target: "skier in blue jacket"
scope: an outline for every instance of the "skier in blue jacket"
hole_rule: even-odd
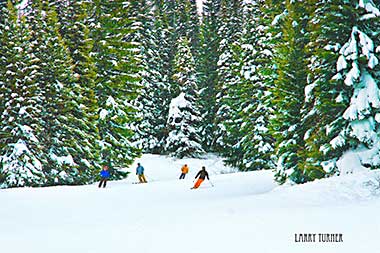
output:
[[[110,173],[107,165],[103,166],[103,168],[100,173],[101,179],[98,186],[100,188],[102,185],[103,183],[103,188],[107,187],[106,186],[107,181],[110,176]]]
[[[137,165],[138,165],[136,169],[136,175],[138,175],[138,180],[139,178],[140,183],[147,183],[147,181],[144,175],[144,167],[140,165],[142,164],[138,163]]]

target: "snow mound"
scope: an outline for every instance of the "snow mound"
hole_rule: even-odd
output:
[[[333,206],[346,205],[360,202],[364,202],[379,198],[380,190],[380,171],[360,171],[360,172],[333,177],[325,179],[318,180],[301,185],[293,185],[295,186],[286,185],[278,187],[270,193],[271,197],[278,206],[282,204],[292,198],[292,203],[298,206]],[[277,201],[281,199],[281,203]]]

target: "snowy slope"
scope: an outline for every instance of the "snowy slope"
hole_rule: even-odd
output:
[[[124,181],[110,182],[107,189],[98,189],[96,185],[71,187],[56,187],[35,189],[25,188],[4,190],[0,191],[0,238],[1,252],[11,253],[28,252],[82,253],[113,252],[153,253],[254,252],[267,253],[306,252],[379,252],[377,243],[380,232],[380,219],[377,214],[380,209],[380,200],[364,183],[374,178],[375,172],[366,172],[318,181],[304,185],[278,187],[273,181],[273,174],[268,171],[226,174],[219,173],[232,170],[221,165],[221,160],[211,156],[206,160],[189,159],[180,161],[154,155],[146,155],[139,160],[145,168],[147,176],[151,182],[147,184],[130,184],[136,180],[135,175]],[[294,243],[294,233],[343,233],[344,243]],[[199,190],[191,190],[193,176],[203,164],[208,168],[215,187],[211,186],[206,180]],[[178,181],[180,167],[185,162],[189,164],[191,174],[186,180]]]
[[[202,166],[205,166],[210,175],[210,176],[219,174],[232,173],[237,171],[233,168],[227,167],[223,165],[223,160],[214,155],[210,154],[205,157],[205,159],[198,159],[190,158],[178,159],[164,156],[145,154],[141,159],[137,159],[131,167],[126,170],[133,174],[136,172],[135,169],[137,167],[137,163],[141,163],[142,166],[146,169],[145,172],[147,179],[153,181],[157,181],[172,180],[180,177],[181,172],[181,168],[184,164],[188,164],[189,168],[189,176],[193,177],[200,170]],[[138,178],[131,176],[127,178],[127,182],[136,182]]]

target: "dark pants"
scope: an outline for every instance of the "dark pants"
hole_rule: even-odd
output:
[[[180,179],[185,179],[185,175],[187,174],[183,173],[182,173],[179,178]]]
[[[103,182],[103,188],[107,187],[106,186],[107,180],[107,178],[101,178],[101,179],[98,186],[100,188],[102,185]]]

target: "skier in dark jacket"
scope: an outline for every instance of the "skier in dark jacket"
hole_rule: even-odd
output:
[[[107,181],[110,176],[110,173],[108,169],[108,166],[105,165],[100,173],[101,179],[98,186],[100,188],[102,185],[103,183],[103,188],[107,187],[106,186]]]
[[[190,189],[197,189],[202,183],[205,180],[206,176],[209,181],[209,176],[207,171],[206,170],[204,165],[202,168],[203,169],[199,171],[195,177],[196,180],[199,176],[199,178],[196,182],[195,185]]]

